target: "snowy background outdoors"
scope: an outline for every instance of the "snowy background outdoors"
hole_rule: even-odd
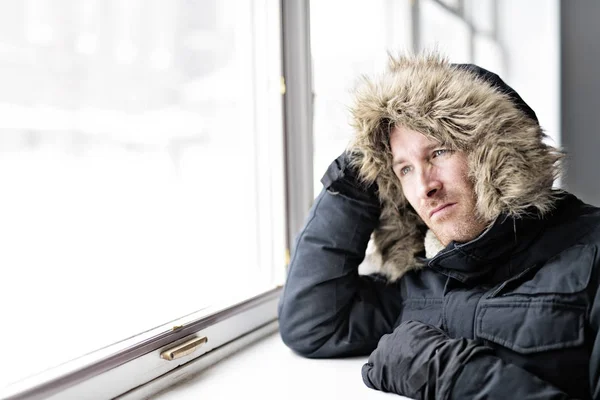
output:
[[[0,228],[1,333],[4,361],[0,365],[1,386],[178,318],[221,300],[255,293],[270,284],[272,264],[258,242],[263,239],[271,245],[269,224],[277,223],[258,211],[264,183],[282,165],[257,162],[265,135],[281,135],[281,129],[258,131],[259,114],[281,114],[280,108],[260,108],[265,104],[280,104],[279,74],[269,77],[278,87],[262,91],[271,81],[256,81],[257,28],[251,2],[224,1],[100,0],[26,0],[0,4]],[[280,55],[276,51],[268,60],[278,68]],[[283,268],[284,248],[277,248]],[[283,204],[274,204],[274,212],[282,211]]]

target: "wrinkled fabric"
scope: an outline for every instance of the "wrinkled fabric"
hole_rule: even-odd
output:
[[[447,341],[448,337],[441,331],[428,325],[413,321],[407,321],[395,329],[391,334],[384,335],[380,340],[376,349],[370,356],[367,363],[362,367],[362,374],[363,380],[368,387],[388,392],[392,392],[414,398],[418,397],[426,381],[429,362],[442,345]]]
[[[407,321],[417,321],[443,332],[451,344],[440,355],[429,360],[425,382],[418,398],[435,398],[439,395],[448,398],[565,398],[600,399],[600,308],[598,247],[600,243],[600,210],[566,193],[557,203],[556,209],[544,219],[519,219],[501,218],[483,235],[472,242],[464,244],[452,243],[432,259],[424,259],[425,268],[408,272],[401,280],[391,283],[377,275],[362,276],[357,272],[373,229],[377,226],[380,210],[370,202],[355,199],[351,188],[343,192],[326,188],[317,197],[304,227],[297,240],[279,307],[280,330],[283,341],[298,354],[313,358],[368,355],[377,349],[381,338],[394,332]],[[391,354],[384,359],[385,349],[374,353],[373,369],[386,365],[387,377],[378,382],[373,376],[370,385],[391,391],[409,384],[405,375],[390,372],[388,365],[395,365]],[[485,346],[484,354],[471,356],[470,345]],[[397,332],[401,338],[410,333]]]
[[[513,398],[562,399],[569,399],[568,395],[553,387],[546,384],[536,377],[517,367],[504,365],[501,360],[493,355],[493,349],[476,340],[450,338],[442,331],[432,326],[415,321],[406,321],[396,328],[392,334],[384,335],[362,370],[363,380],[368,387],[417,399],[438,399],[461,398],[470,399],[482,396],[487,399],[506,399],[508,394]],[[477,372],[463,369],[468,364],[477,365]],[[488,382],[492,382],[491,391],[481,390]],[[479,387],[480,389],[463,392],[464,387]],[[463,384],[461,379],[475,382]],[[454,390],[455,380],[458,387]]]
[[[420,398],[501,399],[579,398],[600,400],[600,256],[600,209],[583,203],[572,194],[552,188],[565,154],[545,141],[545,134],[532,108],[496,74],[474,65],[452,64],[436,53],[391,57],[384,73],[362,79],[354,91],[354,100],[349,109],[354,132],[348,147],[354,162],[337,159],[329,168],[305,226],[296,242],[279,308],[281,338],[290,348],[308,357],[334,357],[371,354],[363,373],[367,386]],[[492,223],[481,235],[466,243],[451,242],[441,250],[425,254],[426,225],[409,203],[394,171],[389,139],[392,126],[402,126],[466,154],[470,178],[477,201],[473,216]],[[358,273],[371,237],[372,259],[380,265],[371,276]],[[375,184],[378,201],[373,201],[370,183]]]

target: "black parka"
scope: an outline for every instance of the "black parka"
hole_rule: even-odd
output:
[[[409,271],[398,281],[391,283],[378,276],[362,276],[357,272],[371,234],[378,222],[379,210],[345,193],[324,190],[316,199],[305,227],[299,235],[279,309],[280,332],[285,344],[306,357],[331,357],[367,355],[375,349],[381,337],[406,321],[420,321],[442,329],[449,337],[473,339],[493,350],[493,354],[482,356],[462,366],[459,373],[443,378],[452,381],[450,393],[436,393],[437,398],[600,398],[600,273],[598,247],[600,243],[600,209],[585,204],[573,196],[565,193],[552,214],[542,219],[525,219],[499,218],[491,229],[477,239],[464,245],[452,244],[428,261],[425,268]]]
[[[333,357],[371,354],[364,380],[368,386],[415,397],[430,398],[577,398],[600,400],[600,254],[600,209],[581,202],[571,194],[551,188],[563,154],[546,143],[536,116],[519,95],[496,75],[473,65],[453,65],[434,54],[424,57],[391,59],[388,71],[358,88],[352,114],[355,133],[348,152],[353,156],[352,164],[333,162],[322,181],[325,187],[316,199],[305,226],[297,239],[279,309],[280,333],[287,346],[308,357]],[[393,174],[388,132],[393,125],[402,125],[468,155],[469,174],[477,200],[477,217],[492,222],[486,231],[468,243],[452,243],[429,259],[424,258],[425,225],[405,199],[398,178]],[[378,246],[382,262],[380,274],[360,275],[358,271],[370,240]],[[432,343],[431,347],[408,351],[416,354],[409,362],[394,365],[394,356],[405,357],[407,350],[399,340],[419,346]],[[364,186],[350,182],[350,171],[356,172]],[[378,197],[364,195],[376,186]],[[385,357],[389,363],[375,371]]]

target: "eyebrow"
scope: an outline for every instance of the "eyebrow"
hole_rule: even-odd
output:
[[[424,153],[428,153],[437,148],[444,147],[442,143],[436,143],[426,146],[423,150]],[[392,166],[393,166],[404,163],[406,161],[402,158],[398,157],[393,159]]]

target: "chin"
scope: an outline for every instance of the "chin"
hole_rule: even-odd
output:
[[[432,229],[435,234],[440,242],[446,247],[452,241],[459,243],[465,243],[474,239],[479,235],[462,232],[456,232],[456,230],[440,230]]]

